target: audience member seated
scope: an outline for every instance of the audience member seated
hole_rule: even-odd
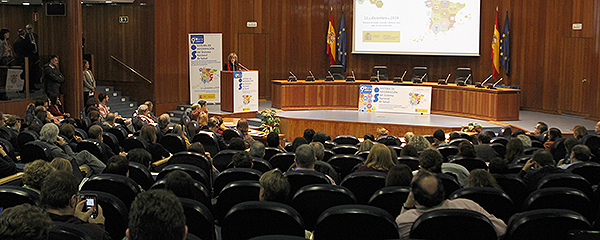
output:
[[[402,149],[400,153],[400,156],[405,156],[418,157],[419,155],[417,150],[413,145],[407,144]]]
[[[89,128],[88,133],[88,138],[98,140],[99,144],[101,145],[103,154],[105,155],[105,159],[108,159],[115,155],[112,150],[108,145],[103,142],[103,128],[97,125],[94,125]],[[125,154],[124,152],[121,154]]]
[[[144,105],[148,106],[148,112],[147,116],[148,116],[155,122],[159,121],[158,120],[154,113],[153,112],[153,104],[150,100],[144,102]]]
[[[84,150],[76,154],[72,151],[71,147],[67,144],[63,138],[58,136],[59,129],[56,125],[52,123],[48,123],[43,126],[40,135],[40,140],[45,142],[49,145],[52,158],[60,157],[71,161],[75,160],[78,166],[87,165],[89,168],[88,177],[94,174],[102,173],[106,165],[100,161],[100,160],[90,153],[88,151]]]
[[[527,149],[532,147],[531,138],[524,134],[520,134],[516,136],[518,139],[522,141],[524,149]]]
[[[584,136],[588,134],[587,129],[582,125],[577,125],[572,128],[574,129],[570,129],[573,131],[574,137],[575,138],[580,141]]]
[[[574,138],[567,138],[564,142],[564,144],[566,151],[565,157],[559,161],[557,165],[570,164],[571,162],[571,156],[573,147],[581,143],[580,142],[580,141]]]
[[[570,157],[571,163],[567,164],[559,165],[560,168],[565,169],[569,168],[571,166],[589,161],[591,158],[591,152],[588,146],[581,144],[580,144],[573,146]]]
[[[186,221],[182,205],[176,195],[166,190],[160,189],[152,189],[137,196],[131,206],[129,214],[129,225],[126,231],[126,235],[129,240],[141,240],[154,239],[179,240],[186,239],[187,231]]]
[[[63,158],[55,158],[50,162],[50,166],[56,170],[60,170],[69,172],[73,172],[73,165],[67,160]]]
[[[174,193],[178,197],[183,198],[194,199],[198,199],[198,196],[195,196],[193,189],[195,189],[194,183],[194,179],[187,173],[181,170],[175,170],[165,175],[165,189],[170,191]]]
[[[170,156],[171,154],[163,147],[160,144],[156,143],[157,136],[156,135],[156,127],[149,125],[144,125],[140,131],[140,137],[144,138],[149,144],[149,148],[150,152],[152,155],[153,162],[163,159]]]
[[[501,189],[494,177],[487,171],[482,169],[475,169],[470,172],[470,173],[468,178],[466,187],[490,187],[492,188]]]
[[[292,143],[292,151],[290,152],[295,152],[296,149],[301,145],[308,144],[309,142],[303,137],[298,137],[294,139]]]
[[[389,171],[386,179],[385,184],[386,187],[393,186],[410,186],[410,183],[412,179],[413,175],[411,170],[410,167],[405,164],[397,164],[396,166],[392,167]]]
[[[431,145],[435,147],[447,146],[448,144],[445,140],[445,133],[443,130],[439,129],[435,131],[433,135],[434,139],[434,143]]]
[[[109,110],[107,106],[106,105],[109,99],[109,97],[106,93],[102,92],[101,92],[99,93],[98,94],[98,101],[99,99],[98,109],[102,119],[105,119],[109,112]]]
[[[472,200],[459,198],[451,200],[444,200],[444,189],[440,179],[435,174],[428,171],[419,171],[415,176],[411,184],[411,191],[403,206],[400,214],[396,219],[401,238],[409,238],[411,228],[416,219],[426,212],[437,209],[463,209],[472,210],[481,213],[490,219],[493,225],[498,237],[503,236],[506,230],[506,224],[500,219],[489,213]]]
[[[322,142],[320,143],[325,144],[325,142],[331,140],[331,137],[329,135],[322,132],[317,132],[313,137],[313,142]]]
[[[188,149],[191,144],[188,138],[185,133],[185,126],[184,126],[180,124],[175,124],[172,129],[171,132],[175,134],[181,135],[185,141],[186,145],[186,149],[187,147]],[[160,119],[164,114],[159,117],[159,122],[161,121]],[[164,132],[163,134],[165,134]]]
[[[22,187],[33,190],[39,193],[42,187],[45,178],[51,173],[55,170],[50,163],[43,160],[37,160],[26,164],[24,168],[24,173],[22,181],[24,185]]]
[[[47,240],[49,236],[53,224],[50,218],[40,207],[27,204],[23,204],[5,209],[0,213],[0,239],[13,240]]]
[[[208,129],[214,133],[215,133],[219,147],[220,150],[223,150],[227,148],[227,146],[225,143],[224,138],[222,135],[222,130],[220,133],[220,128],[218,127],[222,124],[219,119],[220,118],[215,117],[211,117],[209,120],[208,125]]]
[[[300,146],[296,149],[294,162],[296,163],[296,168],[292,170],[307,170],[316,171],[315,168],[315,163],[317,159],[315,154],[315,150],[310,146],[307,144],[305,144]],[[335,185],[336,183],[329,175],[325,174],[332,184]]]
[[[491,173],[499,174],[503,174],[507,172],[508,170],[508,164],[507,160],[503,159],[499,157],[496,157],[491,159],[489,164],[488,167],[488,171]]]
[[[416,151],[422,151],[426,149],[431,147],[431,143],[424,137],[420,135],[416,135],[413,137],[409,139],[411,140],[406,143],[412,145],[418,150]]]
[[[477,138],[478,144],[474,146],[477,156],[487,162],[490,162],[491,159],[500,155],[489,145],[492,138],[493,137],[488,134],[488,132],[481,132],[478,136]]]
[[[198,130],[202,130],[206,131],[209,129],[208,124],[209,119],[207,114],[205,113],[200,113],[200,114],[197,119],[191,119],[194,120],[197,122],[198,122],[199,128]]]
[[[67,138],[66,140],[70,141],[69,142],[74,144],[74,146],[82,140],[82,139],[80,136],[76,135],[75,127],[71,124],[63,124],[60,126],[59,133],[59,134]]]
[[[363,166],[359,167],[357,171],[358,172],[370,171],[383,173],[387,175],[389,171],[392,167],[396,165],[397,161],[395,161],[392,158],[390,149],[385,145],[381,144],[375,144],[371,149]]]
[[[96,218],[91,218],[93,208],[83,212],[86,201],[82,199],[78,192],[78,187],[79,183],[72,173],[64,171],[56,171],[47,176],[41,190],[41,201],[52,221],[63,222],[75,224],[85,229],[92,239],[96,240],[111,239],[109,235],[104,228],[105,219],[103,213],[102,208],[99,204],[97,210],[98,214]]]
[[[50,104],[48,109],[53,116],[60,117],[69,118],[70,114],[64,112],[64,108],[60,100],[60,95],[57,93],[51,93],[49,97],[50,101]]]
[[[360,146],[356,154],[357,154],[364,151],[370,151],[374,144],[371,140],[367,139],[365,139],[361,144],[360,142]]]
[[[475,148],[471,142],[467,140],[460,142],[458,146],[459,151],[457,155],[457,156],[461,157],[470,158],[476,158],[477,156],[477,152],[476,154]]]
[[[537,189],[538,182],[543,178],[549,175],[556,173],[562,173],[566,172],[566,170],[556,167],[552,154],[546,150],[540,149],[535,152],[530,160],[529,159],[522,169],[518,174],[519,177],[523,179],[526,184],[529,191],[532,192]],[[534,167],[533,171],[530,167]]]
[[[146,124],[151,124],[155,123],[151,116],[149,115],[150,113],[149,108],[147,105],[143,104],[139,106],[137,110],[137,117],[141,120]]]
[[[129,151],[126,156],[128,161],[132,162],[136,162],[148,167],[149,170],[152,170],[152,155],[147,150],[140,148],[136,148]]]
[[[250,147],[249,153],[252,158],[264,159],[265,151],[265,146],[262,142],[258,141],[254,141]]]
[[[194,142],[188,147],[188,151],[198,153],[204,154],[206,155],[207,153],[204,148],[202,144],[198,142]]]
[[[35,117],[41,121],[43,125],[44,124],[49,123],[54,123],[54,120],[50,112],[43,110],[41,111],[37,111],[37,114],[36,112]]]
[[[320,163],[319,164],[315,164],[314,169],[319,172],[320,172],[329,176],[336,182],[341,182],[340,176],[339,175],[329,163],[323,161],[324,155],[324,146],[322,143],[318,142],[312,142],[308,144],[313,148],[314,154],[315,152],[316,161],[320,161]]]
[[[231,137],[229,144],[228,149],[235,150],[245,151],[246,149],[246,145],[243,139],[238,137],[233,137],[232,139]]]
[[[413,132],[406,132],[404,136],[404,141],[407,145],[415,135]]]
[[[460,134],[457,132],[452,132],[449,134],[449,138],[448,141],[451,141],[458,138],[461,138]]]
[[[250,146],[254,140],[249,134],[249,125],[246,119],[244,117],[237,122],[236,129],[237,129],[242,133],[242,137],[246,145],[246,148],[250,147]]]
[[[511,138],[508,142],[506,146],[506,150],[505,159],[509,162],[507,163],[512,163],[514,159],[524,154],[524,147],[522,141],[517,138]]]
[[[283,203],[287,203],[288,196],[291,188],[290,184],[287,179],[287,177],[283,174],[281,170],[277,169],[273,169],[263,174],[259,180],[260,184],[259,201],[269,201]]]
[[[192,120],[197,120],[197,119],[201,112],[202,112],[200,108],[200,104],[196,103],[193,103],[190,108],[186,109],[186,113],[187,113],[189,118]]]
[[[280,141],[279,134],[275,132],[272,132],[267,135],[267,146],[277,148],[285,152],[287,151],[280,145]],[[313,136],[313,141],[315,140]],[[268,160],[267,158],[266,160]]]
[[[87,116],[90,120],[92,125],[97,125],[103,127],[105,127],[104,126],[101,121],[101,116],[99,111],[93,110],[87,114]],[[92,126],[87,126],[90,127]]]
[[[117,125],[121,125],[118,123],[116,123],[116,117],[114,113],[108,113],[106,117],[105,118],[105,122],[104,120],[103,124],[109,126],[107,127],[111,128]]]
[[[3,178],[17,173],[17,169],[15,163],[12,159],[13,158],[9,157],[7,153],[2,146],[1,144],[0,146],[0,178]]]
[[[252,168],[253,165],[252,158],[249,153],[245,151],[235,153],[232,157],[232,162],[231,162],[234,168]]]
[[[544,132],[548,131],[548,126],[545,122],[541,122],[541,121],[537,123],[534,129],[534,136],[541,140],[541,136]]]
[[[20,133],[21,129],[21,125],[22,119],[15,115],[10,115],[5,122],[6,126],[10,128],[12,130],[17,134]]]
[[[165,113],[163,114],[161,114],[158,119],[158,125],[160,129],[162,134],[165,135],[168,133],[169,133],[169,124],[171,121],[169,114]]]
[[[129,177],[129,162],[126,157],[116,155],[107,160],[108,161],[106,167],[103,173],[115,174],[124,176]]]
[[[544,148],[549,151],[551,150],[551,147],[554,142],[558,139],[563,137],[562,134],[562,132],[557,128],[550,128],[548,131],[548,139],[544,144]]]
[[[438,150],[429,148],[423,151],[419,156],[419,164],[421,169],[424,169],[437,174],[444,173],[448,173],[455,177],[461,187],[463,187],[466,185],[469,172],[464,166],[458,164],[452,163],[443,163],[444,158]]]
[[[375,137],[374,135],[370,133],[366,133],[365,135],[364,133],[363,139],[366,140],[371,140],[369,141],[373,142],[375,141]]]
[[[312,142],[312,140],[316,132],[312,129],[310,128],[306,128],[308,129],[305,129],[303,133],[303,137],[309,142]]]
[[[383,127],[379,127],[378,129],[377,127],[376,134],[376,139],[380,138],[380,137],[389,135],[389,131],[385,128]]]

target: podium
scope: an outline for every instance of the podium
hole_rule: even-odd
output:
[[[259,99],[258,91],[259,73],[255,70],[249,71],[221,71],[221,111],[235,113],[239,112],[258,111],[258,105]]]

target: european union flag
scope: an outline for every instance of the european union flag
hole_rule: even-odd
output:
[[[346,37],[346,33],[345,22],[344,13],[342,12],[340,23],[339,31],[337,41],[337,53],[338,53],[337,57],[343,67],[344,71],[346,70],[346,60],[347,54]]]
[[[510,63],[510,39],[509,20],[508,11],[507,11],[504,25],[502,33],[500,40],[500,61],[504,69],[507,76],[509,75]]]

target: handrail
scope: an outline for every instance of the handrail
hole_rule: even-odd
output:
[[[129,70],[143,79],[149,83],[152,84],[152,81],[147,78],[141,74],[131,67],[126,64],[115,57],[111,55],[111,58],[122,65]]]

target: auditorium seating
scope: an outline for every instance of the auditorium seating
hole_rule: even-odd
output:
[[[493,137],[490,142],[490,143],[494,144],[492,143],[499,143],[505,146],[507,145],[508,141],[508,139],[504,137],[502,136],[504,135],[501,135],[497,137]]]
[[[566,169],[568,170],[572,173],[577,174],[583,177],[592,185],[598,185],[599,182],[600,184],[600,164],[595,162],[583,162],[573,165],[570,166]]]
[[[419,160],[417,157],[407,156],[401,156],[397,158],[399,164],[400,163],[405,164],[410,167],[412,171],[418,170],[420,167]]]
[[[313,230],[318,217],[328,208],[341,205],[352,204],[356,204],[357,202],[352,192],[347,188],[340,186],[328,184],[316,184],[314,185],[309,185],[301,187],[293,196],[290,204],[295,210],[299,212],[303,219],[307,230],[311,231]]]
[[[214,156],[212,156],[213,160],[213,164],[215,168],[219,171],[222,171],[226,169],[228,165],[232,160],[233,155],[238,152],[240,151],[238,150],[234,150],[226,149],[228,150],[223,150]]]
[[[573,229],[586,230],[591,230],[590,223],[580,214],[571,210],[559,209],[539,209],[515,214],[509,221],[507,224],[507,229],[504,240],[518,240],[522,239],[535,240],[560,239],[569,239],[568,231]]]
[[[461,158],[456,158],[453,160],[451,160],[451,163],[453,163],[461,165],[465,167],[469,172],[475,169],[480,169],[487,170],[488,168],[486,162],[481,159],[477,158],[473,158],[459,157]]]
[[[179,196],[177,197],[184,198],[188,198],[199,202],[210,208],[212,207],[211,202],[211,189],[209,189],[200,182],[201,181],[194,180],[193,188],[189,189],[188,195],[184,196],[183,194],[174,193]],[[161,179],[151,186],[150,189],[166,189],[166,179]]]
[[[337,143],[339,145],[353,145],[353,146],[361,142],[359,140],[357,137],[350,135],[338,135],[340,136],[336,136],[332,141]]]
[[[353,145],[340,145],[336,146],[332,149],[331,150],[337,155],[341,154],[354,155],[357,151],[358,153],[358,147],[357,147]]]
[[[510,197],[513,201],[515,207],[520,207],[524,200],[528,196],[528,191],[526,185],[523,180],[518,177],[514,174],[492,174],[492,175],[500,186]]]
[[[400,156],[401,150],[402,152],[402,147],[400,146],[393,145],[391,146],[387,146],[391,148],[391,150],[395,151],[396,155],[399,156]],[[365,158],[364,158],[365,160],[367,159]]]
[[[252,169],[254,169],[258,170],[263,173],[264,173],[272,169],[272,165],[267,161],[263,159],[255,158],[252,159],[253,164]],[[229,166],[228,167],[229,169]]]
[[[436,209],[424,213],[413,223],[409,237],[416,239],[453,239],[470,240],[493,239],[497,239],[497,235],[491,221],[483,214],[471,210],[461,209]]]
[[[385,210],[393,216],[395,217],[399,215],[402,208],[402,204],[399,204],[405,202],[410,192],[410,187],[406,186],[392,186],[388,187],[385,187],[378,190],[373,194],[369,200],[368,205],[380,208]]]
[[[208,176],[211,181],[213,179],[212,168],[212,162],[209,157],[201,153],[183,151],[176,153],[171,157],[167,163],[168,165],[177,164],[187,164],[196,166],[202,169]],[[213,185],[207,185],[209,187]]]
[[[337,146],[337,143],[336,143],[332,141],[325,141],[323,144],[325,149],[330,149],[330,150]]]
[[[286,152],[278,148],[274,147],[265,147],[265,152],[264,159],[268,161],[269,161],[272,156],[278,153],[282,153]]]
[[[287,169],[294,163],[295,155],[293,152],[287,152],[283,153],[278,153],[272,156],[269,161],[272,166],[273,169],[278,168],[283,171]]]
[[[187,148],[185,140],[182,135],[171,133],[169,133],[162,137],[160,141],[160,145],[161,145],[167,150],[172,153],[177,153],[183,151],[187,151]]]
[[[133,180],[145,190],[148,190],[152,185],[155,181],[147,167],[142,164],[135,162],[129,162],[129,178],[133,179]]]
[[[125,152],[127,152],[130,150],[137,148],[141,148],[147,150],[149,150],[149,144],[145,139],[138,136],[129,136],[131,137],[127,137],[121,144]]]
[[[512,200],[510,198],[504,191],[495,188],[487,187],[471,187],[467,188],[460,189],[452,193],[449,199],[464,198],[469,199],[477,203],[482,207],[489,213],[490,213],[506,222],[515,212],[515,207]]]
[[[449,198],[451,194],[455,191],[460,189],[461,187],[460,185],[454,176],[448,175],[448,174],[441,173],[436,175],[442,180],[442,182],[445,192],[445,199]]]
[[[280,203],[264,201],[250,201],[241,203],[233,206],[223,221],[221,227],[222,239],[247,239],[258,236],[267,235],[274,235],[279,234],[283,235],[304,236],[304,225],[299,213],[290,206]]]
[[[356,198],[359,204],[367,204],[372,195],[378,190],[385,187],[385,182],[387,175],[377,172],[358,172],[350,174],[343,179],[340,185],[347,188],[352,191]]]
[[[0,139],[0,144],[9,157],[15,162],[17,162],[16,150],[11,142],[5,139],[1,138]]]
[[[210,189],[212,185],[208,174],[202,169],[194,165],[184,164],[170,164],[165,167],[161,170],[156,178],[157,181],[166,177],[167,174],[173,171],[177,170],[181,170],[189,174],[192,178],[192,179],[196,180],[200,182],[205,186],[206,186]]]
[[[599,152],[600,148],[600,137],[596,135],[592,135],[588,134],[588,135],[582,137],[581,142],[582,144],[586,145],[590,149],[591,153],[595,155],[596,156],[600,156]]]
[[[224,187],[216,198],[216,202],[214,205],[214,216],[217,221],[221,224],[223,219],[229,210],[236,204],[248,201],[258,201],[259,199],[260,185],[259,181],[242,180],[244,181],[236,181],[228,184]]]
[[[223,149],[220,149],[217,137],[215,133],[210,131],[200,131],[193,137],[192,142],[198,142],[202,144],[205,150],[205,151],[209,152],[212,157],[216,156],[218,152]]]
[[[25,144],[21,147],[20,158],[21,156],[21,162],[24,163],[32,162],[36,160],[41,159],[50,162],[52,159],[52,155],[50,151],[50,148],[47,143],[37,140],[36,141],[32,141]]]
[[[441,153],[444,158],[444,162],[449,162],[450,158],[451,157],[458,154],[459,151],[457,146],[453,146],[449,145],[450,146],[446,146],[438,147],[437,150]]]
[[[501,143],[497,142],[493,142],[495,143],[491,143],[490,145],[498,154],[500,158],[504,158],[504,157],[506,153],[506,146]]]
[[[451,146],[455,146],[459,147],[457,146],[464,141],[469,141],[468,139],[464,138],[457,138],[452,140],[447,143]]]
[[[182,198],[180,196],[179,200],[182,205],[186,219],[186,225],[188,228],[188,232],[196,236],[201,239],[212,240],[216,239],[215,232],[213,216],[208,207],[203,204],[202,203],[192,199]]]
[[[117,125],[108,130],[107,132],[114,134],[117,138],[119,142],[120,143],[121,143],[127,138],[128,134],[127,130],[123,127],[123,126]]]
[[[31,130],[27,130],[20,132],[17,137],[18,145],[18,149],[22,149],[22,148],[26,143],[34,141],[39,139],[39,134]]]
[[[232,139],[230,138],[237,137],[242,138],[242,134],[239,130],[230,128],[224,130],[222,134],[225,141],[225,142],[230,143],[228,142]]]
[[[8,185],[0,186],[0,208],[7,208],[19,205],[24,203],[28,203],[28,204],[37,206],[41,206],[40,198],[40,194],[36,191],[18,186]]]
[[[84,139],[77,144],[77,148],[76,151],[79,152],[85,150],[89,152],[101,161],[106,164],[108,161],[107,155],[104,152],[104,150],[99,141],[94,139]]]
[[[128,224],[128,207],[118,198],[112,194],[99,191],[88,191],[80,191],[79,195],[94,194],[97,196],[97,202],[102,208],[103,214],[105,218],[105,223],[104,225],[105,229],[113,239],[121,239],[125,236],[125,232],[127,228]]]
[[[99,174],[93,176],[85,182],[81,188],[81,190],[88,190],[105,192],[113,195],[117,197],[129,208],[134,199],[141,191],[141,189],[137,183],[131,179],[127,177],[121,175],[109,174]]]
[[[330,208],[324,211],[317,220],[313,234],[313,239],[318,240],[331,240],[362,239],[398,239],[399,235],[395,221],[395,217],[386,212],[386,211],[376,207],[364,205],[343,205]]]
[[[51,240],[92,240],[92,239],[86,230],[80,226],[76,224],[72,223],[61,222],[53,221],[53,226],[50,232],[48,239]]]
[[[328,162],[332,157],[336,155],[333,151],[329,149],[325,149],[324,151],[324,155],[322,160],[326,162]]]
[[[352,170],[356,165],[364,163],[364,159],[358,156],[354,155],[334,155],[334,156],[330,158],[327,162],[333,167],[334,167],[340,176],[341,179],[343,179],[352,172]]]
[[[582,191],[573,188],[559,187],[551,187],[549,188],[539,189],[530,194],[525,200],[523,204],[523,211],[526,211],[540,209],[565,209],[577,212],[585,217],[590,223],[595,219],[598,208],[598,206],[591,201]]]
[[[218,195],[225,186],[230,183],[235,181],[246,180],[253,180],[258,181],[262,174],[260,171],[254,169],[246,168],[228,168],[219,174],[214,181],[213,188],[215,195]]]
[[[316,171],[310,170],[293,170],[285,173],[285,177],[286,176],[290,185],[290,199],[295,195],[296,191],[305,186],[316,184],[331,184],[330,180],[326,176],[325,174]]]
[[[555,174],[551,174],[541,179],[537,185],[537,189],[540,189],[552,187],[568,187],[577,189],[581,191],[585,194],[591,199],[593,195],[592,192],[593,192],[592,188],[589,182],[579,175],[571,173],[557,173]]]
[[[113,133],[107,132],[103,132],[102,134],[103,138],[103,142],[111,148],[110,150],[116,155],[120,153],[121,151],[118,138]]]
[[[355,155],[359,156],[364,159],[366,160],[368,156],[368,154],[371,152],[368,150],[364,151],[362,151],[355,154]]]

